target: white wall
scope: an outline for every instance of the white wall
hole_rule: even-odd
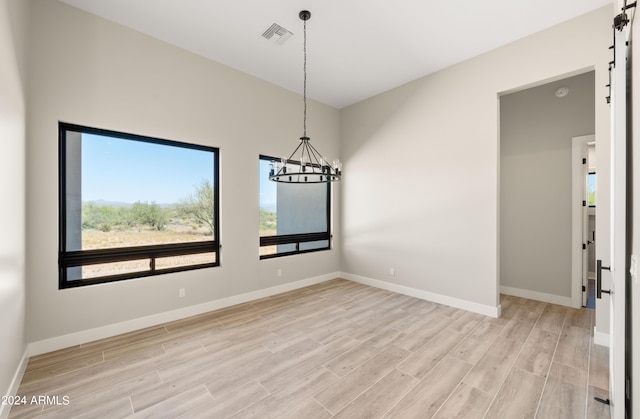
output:
[[[0,207],[0,229],[2,237],[0,241],[0,356],[0,395],[10,394],[18,383],[13,380],[21,366],[26,344],[24,335],[25,319],[25,199],[26,85],[24,70],[26,63],[28,37],[27,37],[28,3],[16,0],[0,0],[0,137],[2,144],[2,151],[0,155],[0,189],[2,196]],[[0,417],[5,414],[4,407],[0,405]]]
[[[595,69],[596,97],[596,134],[598,141],[609,142],[608,109],[605,100],[609,57],[611,7],[605,7],[344,109],[341,114],[341,156],[345,163],[345,175],[342,186],[343,257],[342,268],[347,273],[421,291],[459,299],[490,308],[498,306],[499,262],[499,140],[498,94]],[[395,275],[390,275],[390,267],[395,267]]]
[[[501,198],[500,211],[500,280],[504,291],[518,295],[546,297],[550,301],[571,305],[572,282],[572,137],[593,134],[595,127],[595,82],[593,71],[500,97],[500,194]],[[569,94],[563,98],[556,97],[555,92],[559,87],[569,87]]]
[[[30,74],[31,89],[30,134],[27,150],[27,220],[28,342],[38,342],[181,309],[339,271],[339,249],[262,261],[258,257],[259,207],[259,154],[286,155],[297,145],[302,128],[300,96],[105,20],[51,0],[36,0],[33,4],[31,28],[32,44]],[[57,125],[59,121],[218,147],[221,154],[221,267],[64,290],[57,290],[58,201]],[[331,157],[338,154],[339,117],[338,110],[310,101],[308,127],[315,146]],[[186,297],[178,299],[178,288],[186,288]],[[339,208],[340,199],[334,199],[334,209]],[[275,275],[278,268],[282,268],[282,277]]]

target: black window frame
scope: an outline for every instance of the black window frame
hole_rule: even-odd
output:
[[[332,246],[331,221],[331,182],[326,182],[326,231],[322,232],[317,232],[296,234],[292,234],[269,236],[259,236],[259,247],[293,244],[295,245],[295,249],[291,251],[264,255],[260,255],[260,260],[269,259],[300,254],[320,251],[331,250]],[[309,249],[300,249],[300,243],[315,242],[317,241],[326,241],[328,246]],[[260,154],[259,161],[263,160],[269,162],[280,161],[281,158]],[[296,160],[289,160],[287,164],[301,164]]]
[[[220,266],[219,172],[220,148],[193,144],[85,126],[63,122],[58,122],[59,198],[59,249],[58,253],[59,277],[59,289],[65,289],[145,277],[198,269]],[[99,249],[67,251],[66,225],[67,221],[66,148],[66,131],[104,136],[120,139],[212,152],[214,168],[213,175],[214,203],[214,240],[165,244],[160,244]],[[140,271],[76,280],[67,280],[67,268],[96,264],[135,260],[150,259],[149,271]],[[155,263],[156,258],[194,254],[215,253],[215,262],[164,268],[156,270]]]

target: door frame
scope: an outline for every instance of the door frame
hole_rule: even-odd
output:
[[[586,300],[588,275],[587,262],[587,251],[586,247],[587,241],[588,216],[587,193],[587,177],[589,172],[588,155],[588,144],[595,142],[595,134],[572,137],[572,241],[572,250],[571,254],[572,264],[571,275],[572,279],[571,294],[571,303],[573,307],[578,308],[584,306]]]

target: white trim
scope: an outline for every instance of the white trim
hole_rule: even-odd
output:
[[[259,299],[320,283],[340,277],[340,273],[336,272],[280,285],[239,295],[224,298],[196,305],[126,321],[38,341],[29,343],[27,347],[27,353],[31,356],[37,355],[121,334],[181,319],[227,307]]]
[[[401,285],[391,283],[353,274],[342,272],[342,278],[363,284],[409,296],[462,309],[487,316],[496,318],[500,316],[501,310],[501,306],[494,307],[469,301],[434,293]]]
[[[507,295],[525,298],[539,301],[571,307],[573,307],[572,301],[572,297],[567,297],[544,293],[540,292],[517,288],[500,285],[500,292]]]
[[[22,358],[14,376],[12,380],[6,395],[9,396],[16,396],[25,371],[29,360],[27,349],[26,347],[22,357]],[[0,419],[5,419],[9,417],[11,406],[7,404],[8,405],[2,405],[0,402]]]
[[[572,215],[571,264],[571,302],[570,306],[577,308],[581,307],[583,303],[582,279],[583,269],[586,269],[586,259],[582,260],[585,252],[582,248],[586,225],[588,208],[582,205],[582,201],[587,199],[586,182],[586,173],[588,173],[588,166],[582,163],[582,158],[588,159],[588,144],[595,141],[595,134],[579,136],[572,137],[572,162],[571,166],[572,174]]]
[[[606,333],[598,332],[595,326],[594,327],[594,333],[593,342],[598,345],[608,347],[610,346],[610,335]]]
[[[500,316],[501,306],[495,307],[417,289],[361,276],[342,272],[336,272],[319,276],[226,298],[192,306],[95,328],[29,343],[25,354],[33,356],[118,335],[124,333],[142,329],[227,307],[286,292],[338,278],[342,278],[367,285],[429,301],[439,303],[496,318]]]

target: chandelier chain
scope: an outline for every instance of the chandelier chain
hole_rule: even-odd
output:
[[[307,137],[307,127],[306,123],[307,117],[307,46],[306,48],[307,40],[307,30],[306,32],[307,21],[303,19],[303,30],[304,34],[303,47],[303,75],[303,101],[304,105],[303,118],[303,129],[304,137]]]

